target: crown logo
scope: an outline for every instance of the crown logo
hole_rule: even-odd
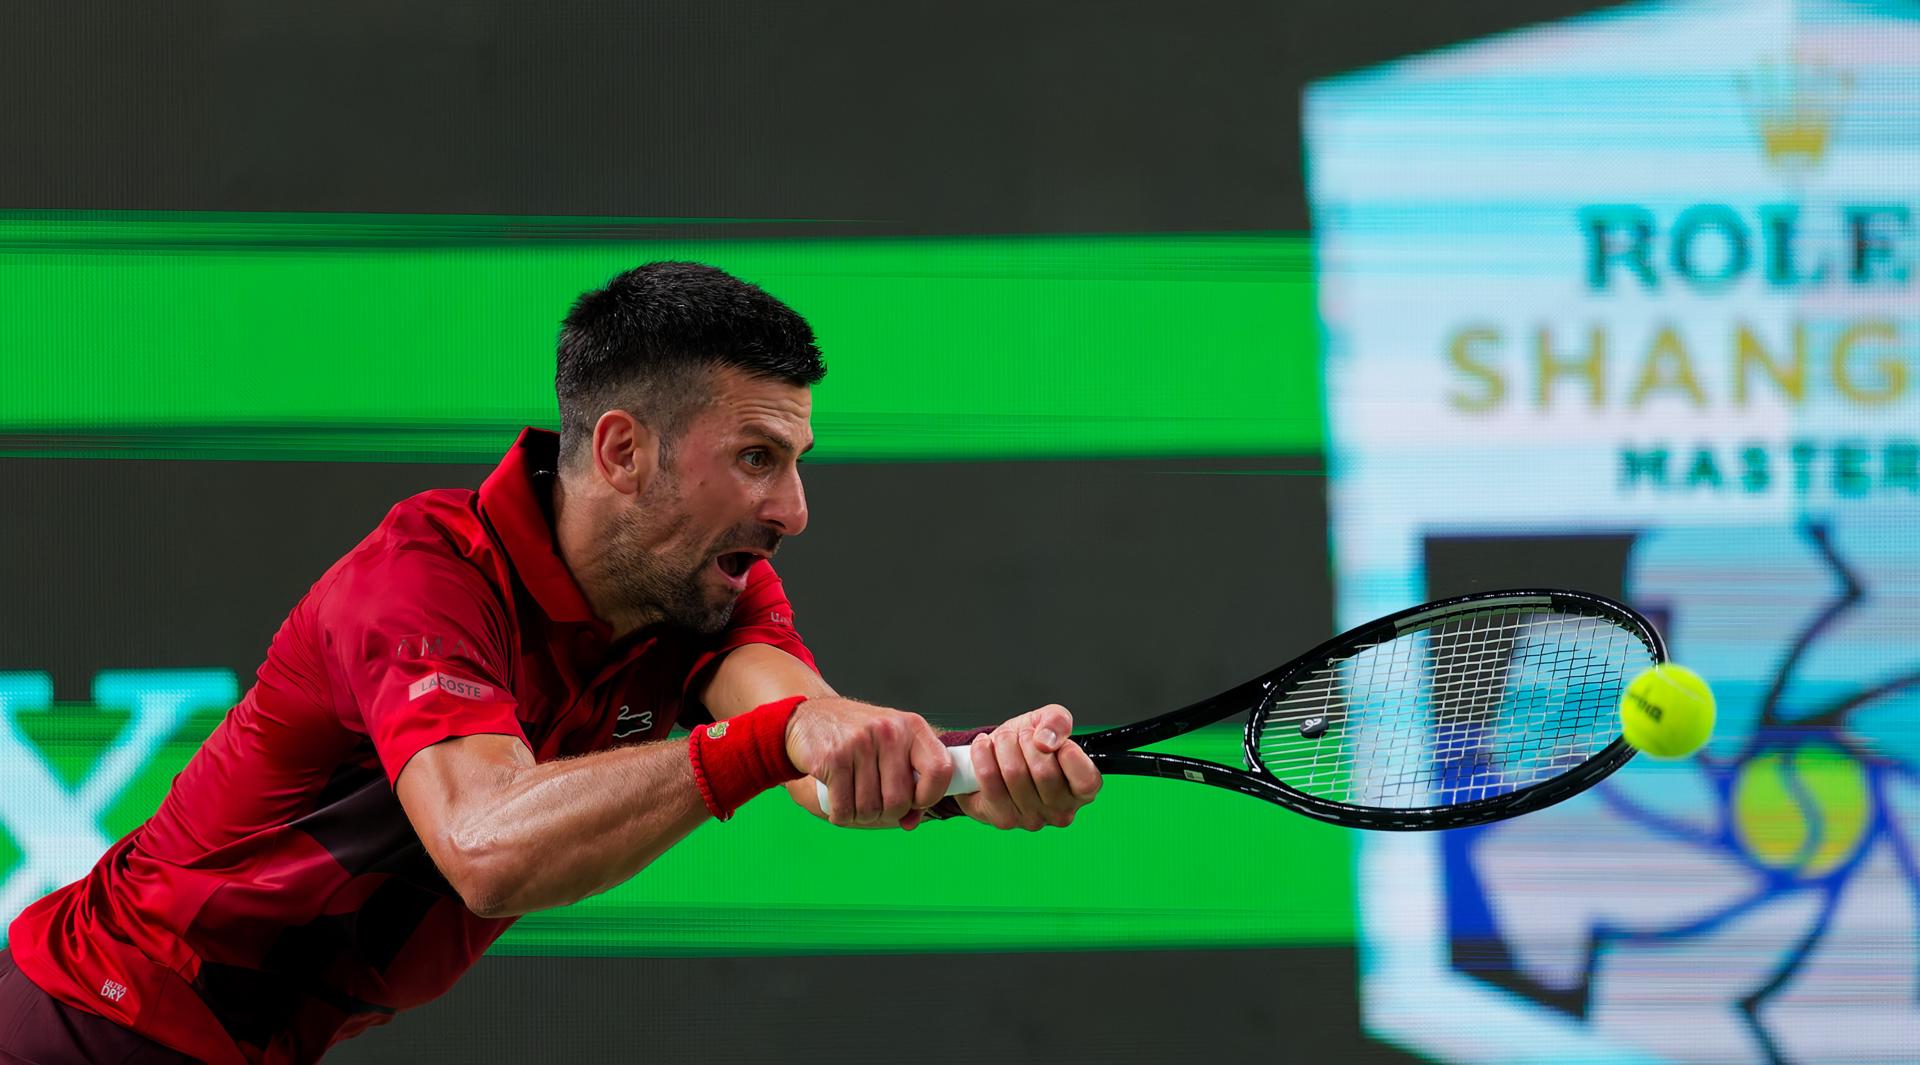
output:
[[[1780,61],[1766,60],[1755,70],[1739,76],[1739,86],[1770,166],[1796,173],[1815,168],[1821,164],[1839,113],[1852,91],[1853,75],[1816,59],[1797,56]]]

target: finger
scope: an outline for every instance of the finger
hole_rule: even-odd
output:
[[[933,806],[945,796],[953,775],[953,761],[935,731],[921,720],[913,738],[911,753],[912,768],[919,776],[914,786],[912,806],[921,809]]]
[[[855,786],[854,820],[856,824],[868,825],[877,823],[884,805],[884,799],[880,775],[879,752],[869,747],[856,755],[853,765],[853,775]]]
[[[1037,743],[1041,750],[1050,753],[1057,751],[1071,733],[1073,725],[1072,715],[1065,707],[1058,704],[1048,704],[1029,714]]]
[[[1051,824],[1059,824],[1062,816],[1070,817],[1072,811],[1077,804],[1067,783],[1056,755],[1040,746],[1038,735],[1022,732],[1022,746],[1029,773],[1041,804],[1040,814]]]
[[[832,761],[826,778],[829,792],[828,814],[830,822],[839,825],[846,825],[853,822],[855,796],[854,777],[851,760],[842,755]]]
[[[904,729],[895,729],[883,734],[879,748],[879,771],[882,790],[882,808],[876,823],[887,824],[898,823],[913,808],[916,788],[912,746]]]
[[[992,734],[998,767],[1015,810],[1017,823],[1030,831],[1037,831],[1041,826],[1042,805],[1034,785],[1021,744],[1020,729],[1002,728]]]
[[[1014,808],[999,768],[995,746],[989,734],[975,737],[971,747],[971,755],[981,789],[976,794],[976,805],[984,804],[988,822],[997,828],[1005,829],[1013,827]]]
[[[1077,743],[1069,742],[1060,750],[1058,757],[1059,763],[1069,788],[1073,795],[1082,802],[1091,801],[1101,788],[1103,781],[1102,775],[1082,748]]]

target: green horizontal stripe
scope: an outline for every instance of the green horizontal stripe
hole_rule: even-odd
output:
[[[501,954],[708,955],[1298,945],[1352,942],[1354,927],[1352,834],[1243,796],[1184,782],[1113,776],[1070,828],[1002,832],[968,821],[930,823],[912,832],[838,829],[806,814],[777,792],[755,799],[732,822],[706,824],[633,879],[597,897],[522,918],[492,949]],[[157,808],[178,773],[224,714],[212,709],[195,714],[160,748],[104,813],[101,827],[111,839],[133,830]],[[85,774],[126,722],[124,714],[65,704],[28,714],[27,738],[69,779]],[[1242,729],[1215,725],[1157,748],[1232,765],[1240,764]],[[0,833],[0,880],[21,860],[17,845]]]
[[[526,219],[437,216],[67,214],[0,217],[0,325],[8,347],[9,387],[0,391],[0,455],[485,461],[501,452],[521,424],[554,424],[551,348],[558,322],[574,297],[630,265],[668,257],[710,262],[764,285],[813,321],[832,372],[815,394],[821,461],[1303,453],[1322,447],[1318,340],[1309,247],[1303,235],[706,239],[648,235],[695,223],[750,234],[785,220]]]
[[[1231,792],[1169,780],[1114,776],[1068,829],[1002,832],[969,821],[931,823],[911,832],[842,830],[818,821],[777,793],[757,799],[728,824],[708,823],[627,884],[571,907],[524,916],[495,946],[494,953],[656,955],[1187,947],[1251,947],[1351,943],[1354,929],[1351,833]],[[1162,745],[1166,750],[1238,765],[1242,729],[1217,727]]]

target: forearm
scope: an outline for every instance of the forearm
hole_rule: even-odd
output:
[[[512,893],[498,902],[504,912],[515,914],[566,905],[614,887],[632,877],[711,816],[694,781],[686,739],[619,748],[580,757],[518,768],[499,800],[482,814],[474,832],[482,853],[492,856],[499,866],[482,880],[511,885]],[[830,698],[834,692],[813,670],[771,647],[746,647],[728,656],[728,663],[774,662],[773,670],[727,670],[703,693],[714,718],[724,720],[791,693]],[[812,778],[803,778],[788,786],[797,799],[804,793],[811,800]]]
[[[468,865],[466,880],[482,887],[481,898],[468,900],[471,907],[487,916],[506,916],[565,905],[609,889],[635,875],[710,816],[694,781],[684,739],[619,748],[570,759],[513,767],[494,793],[496,799],[473,813],[468,822],[454,827],[453,848]]]

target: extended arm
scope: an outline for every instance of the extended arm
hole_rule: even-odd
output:
[[[432,859],[470,908],[481,916],[507,916],[564,905],[603,891],[633,876],[711,816],[694,781],[685,740],[662,741],[538,764],[518,736],[478,735],[446,740],[421,750],[403,769],[396,786],[400,801]],[[728,654],[704,692],[716,719],[729,719],[787,695],[808,695],[787,732],[787,756],[794,766],[827,779],[857,779],[873,796],[871,824],[898,806],[895,823],[911,809],[932,804],[944,790],[950,766],[936,736],[919,717],[841,699],[807,665],[778,649],[753,644]],[[853,824],[859,815],[850,808],[842,824]]]
[[[430,856],[472,911],[486,917],[504,917],[564,905],[609,889],[633,876],[710,816],[694,783],[684,739],[619,748],[539,765],[519,737],[479,735],[448,740],[423,750],[411,760],[396,783],[399,798]]]
[[[477,735],[445,740],[418,752],[396,782],[398,797],[430,855],[471,910],[498,918],[564,905],[603,891],[632,877],[711,816],[693,779],[686,740],[662,741],[539,764],[518,736]],[[829,819],[840,825],[911,826],[944,792],[952,767],[934,732],[920,716],[842,699],[808,666],[778,648],[749,644],[725,657],[700,696],[717,720],[730,719],[785,696],[806,695],[786,731],[786,752],[794,767],[828,783],[833,794]],[[984,790],[962,802],[969,816],[1002,828],[1065,824],[1099,789],[1098,773],[1066,736],[1072,721],[1063,708],[1048,706],[1013,719],[973,745]],[[819,815],[812,780],[806,777],[787,785],[796,802]]]

